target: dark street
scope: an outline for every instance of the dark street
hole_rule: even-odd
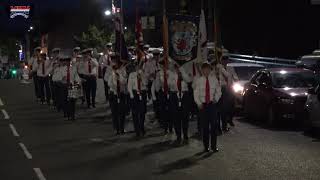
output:
[[[38,178],[42,180],[96,180],[115,179],[119,180],[130,179],[162,179],[173,180],[182,179],[186,180],[197,179],[226,179],[230,180],[245,179],[264,179],[317,180],[320,176],[320,140],[316,138],[305,136],[302,131],[288,130],[284,129],[270,130],[253,125],[244,120],[235,121],[236,125],[230,132],[219,137],[219,144],[220,152],[216,154],[202,154],[202,142],[193,137],[189,144],[184,146],[176,146],[172,144],[174,135],[163,136],[160,129],[148,119],[146,123],[148,129],[146,137],[139,140],[134,138],[131,120],[127,122],[126,135],[119,137],[113,135],[109,108],[104,104],[100,103],[97,108],[88,110],[83,108],[79,104],[78,119],[75,123],[65,122],[62,116],[46,105],[40,105],[34,101],[32,90],[32,84],[23,84],[16,80],[1,80],[0,97],[2,101],[0,124],[1,152],[0,163],[0,174],[2,180],[34,180]],[[195,131],[195,122],[191,122],[191,131],[193,135]],[[8,115],[5,120],[5,112]],[[152,117],[151,113],[146,117]]]

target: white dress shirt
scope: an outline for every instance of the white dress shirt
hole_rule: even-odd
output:
[[[120,87],[120,93],[126,93],[127,89],[127,80],[125,71],[121,69],[117,69],[119,70],[113,70],[113,73],[112,71],[111,75],[108,80],[108,85],[110,89],[110,91],[114,93],[116,95],[118,95],[117,86],[118,88],[117,83],[119,79]]]
[[[29,66],[33,66],[32,67],[31,71],[33,72],[37,72],[38,66],[38,58],[34,56],[30,58],[29,63],[28,61]]]
[[[70,83],[73,84],[75,83],[73,82],[79,83],[81,82],[80,78],[77,72],[76,66],[72,66],[72,64],[69,68],[70,74]],[[62,83],[66,84],[67,82],[67,78],[68,66],[63,66],[60,68],[59,75],[61,79]]]
[[[128,90],[130,97],[130,98],[134,98],[134,93],[132,92],[137,91],[137,92],[139,91],[138,86],[138,72],[134,72],[130,73],[128,80]],[[140,90],[142,91],[147,90],[147,81],[144,75],[143,74],[142,72],[141,75],[141,81]]]
[[[79,68],[79,74],[82,74],[92,76],[97,76],[98,71],[98,67],[99,65],[96,59],[92,58],[88,59],[90,60],[82,59],[84,60],[80,61]],[[91,65],[91,72],[89,72],[89,65]]]
[[[51,62],[48,58],[44,61],[43,61],[39,64],[38,65],[37,72],[37,76],[41,77],[45,77],[49,76],[49,75],[52,71],[53,69],[52,64],[53,66],[52,60]]]
[[[197,80],[196,85],[194,91],[194,99],[199,108],[200,106],[201,108],[202,104],[206,103],[206,86],[207,78],[203,76],[202,76]],[[210,102],[217,103],[221,97],[221,87],[217,80],[215,76],[211,75],[208,77],[210,88]]]
[[[171,72],[169,78],[169,85],[170,91],[178,92],[179,91],[178,86],[178,73],[176,72]],[[182,76],[181,87],[181,91],[183,92],[188,91],[188,83],[191,82],[191,78],[189,76],[182,67],[181,69],[180,67],[180,71]]]
[[[102,56],[101,56],[99,60],[99,64],[102,68],[103,67],[111,66],[111,59],[110,54],[106,54]]]
[[[153,58],[149,60],[145,63],[143,68],[145,72],[146,78],[151,81],[152,81],[156,78],[151,75],[154,75],[155,75],[155,74],[160,68],[160,66],[154,58]]]
[[[62,81],[62,79],[60,71],[62,70],[62,66],[58,65],[60,64],[55,64],[57,65],[54,65],[53,69],[52,80],[54,82],[58,82]]]
[[[216,76],[219,82],[220,86],[226,86],[230,83],[232,82],[232,75],[228,72],[227,72],[223,66],[224,65],[218,64],[217,63],[216,67],[213,68],[212,74]]]

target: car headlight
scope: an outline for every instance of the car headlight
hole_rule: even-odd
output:
[[[292,99],[285,98],[281,98],[280,101],[282,104],[294,104],[294,100]]]
[[[242,94],[244,90],[244,87],[241,85],[237,83],[236,82],[233,86],[233,91],[236,93]]]

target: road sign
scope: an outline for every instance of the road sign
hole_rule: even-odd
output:
[[[153,16],[148,16],[150,17],[145,16],[143,17],[141,17],[142,24],[142,28],[145,29],[155,29],[155,17]]]

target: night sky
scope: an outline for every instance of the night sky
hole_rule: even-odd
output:
[[[260,55],[293,58],[312,52],[312,50],[319,47],[320,33],[320,25],[319,21],[320,15],[320,6],[314,6],[310,5],[310,0],[245,0],[241,1],[229,0],[222,0],[221,7],[222,12],[221,17],[223,42],[226,48],[240,53],[253,54],[254,52]],[[32,21],[21,18],[13,20],[8,19],[7,8],[9,4],[25,5],[30,4],[34,9],[32,16],[35,19],[41,18],[45,31],[49,31],[53,26],[58,25],[60,20],[70,13],[83,11],[90,12],[89,7],[98,7],[97,11],[101,11],[110,4],[110,0],[15,0],[0,0],[0,31],[1,35],[9,34],[14,35],[24,34]],[[126,17],[130,19],[130,17],[134,18],[134,0],[124,0]],[[199,7],[199,0],[189,0],[190,5],[189,8]],[[94,5],[85,8],[83,2]],[[151,3],[160,0],[150,0]],[[177,5],[176,1],[170,1],[172,3]]]

